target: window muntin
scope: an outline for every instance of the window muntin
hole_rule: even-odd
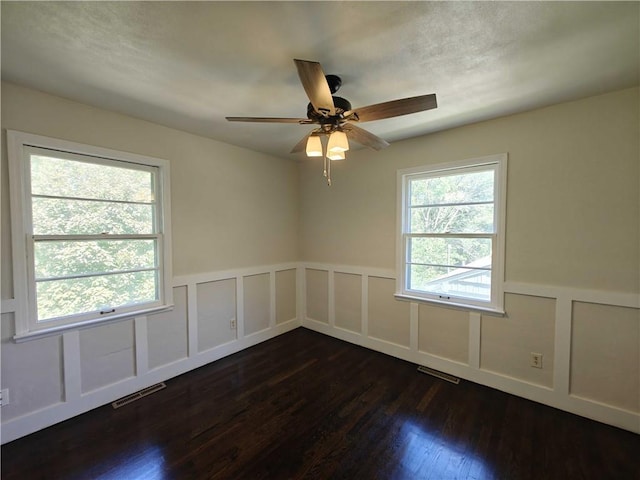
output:
[[[504,208],[500,203],[504,197],[501,191],[503,180],[501,169],[505,162],[504,156],[495,156],[475,161],[460,162],[454,165],[443,165],[406,170],[399,173],[401,228],[399,259],[399,295],[445,303],[501,310],[501,272],[503,244],[502,231]]]
[[[168,165],[166,161],[17,132],[8,132],[10,148],[10,171],[12,179],[12,220],[14,228],[14,256],[16,291],[21,291],[20,285],[24,285],[24,298],[16,298],[21,306],[16,322],[16,338],[30,336],[30,332],[45,332],[52,329],[161,310],[171,307],[171,292],[168,187]]]

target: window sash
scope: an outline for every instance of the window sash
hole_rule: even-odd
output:
[[[26,214],[25,223],[26,233],[34,235],[33,208],[33,199],[56,200],[78,202],[92,202],[105,204],[150,206],[152,209],[150,230],[143,233],[150,233],[154,234],[162,232],[163,203],[159,186],[159,166],[143,164],[127,161],[123,159],[107,158],[44,147],[32,146],[24,146],[22,154],[23,158],[25,199],[24,209]],[[70,195],[48,195],[33,193],[31,182],[32,174],[31,169],[31,156],[50,157],[56,159],[66,160],[81,163],[116,168],[120,170],[140,171],[150,174],[151,180],[149,187],[152,201],[148,202],[129,200],[93,198]],[[139,232],[128,232],[129,235],[141,234]]]
[[[467,303],[474,305],[486,305],[493,302],[493,287],[496,281],[494,265],[495,261],[497,242],[497,234],[492,234],[403,234],[404,268],[404,276],[403,280],[404,290],[405,292],[440,301],[445,300],[452,300]],[[410,243],[413,238],[451,238],[474,239],[479,238],[491,240],[491,263],[489,267],[477,267],[464,265],[412,262],[410,256],[411,256]],[[489,282],[490,294],[489,299],[485,300],[474,299],[471,295],[462,295],[449,292],[445,295],[435,289],[431,290],[414,287],[411,282],[412,266],[424,266],[440,268],[449,268],[453,270],[488,272],[490,275],[490,284]]]
[[[163,235],[157,234],[144,234],[142,235],[56,235],[37,236],[31,235],[27,237],[27,254],[29,259],[28,266],[28,281],[30,286],[29,317],[31,321],[31,327],[34,331],[40,328],[86,321],[104,315],[104,309],[98,309],[87,312],[56,317],[40,319],[38,314],[37,285],[42,282],[49,281],[61,281],[69,279],[103,276],[125,273],[131,273],[140,271],[156,271],[155,278],[156,299],[149,302],[139,302],[132,305],[115,305],[108,308],[110,314],[122,314],[144,308],[153,308],[163,305],[166,301],[163,287],[165,273],[163,251]],[[35,271],[35,246],[38,241],[91,240],[129,240],[152,239],[156,241],[156,249],[155,264],[153,268],[132,269],[124,271],[92,272],[82,275],[74,275],[55,277],[51,279],[41,278],[36,278]]]

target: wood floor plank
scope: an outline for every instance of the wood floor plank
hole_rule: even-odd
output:
[[[172,479],[508,479],[640,479],[640,436],[463,380],[458,386],[418,372],[415,365],[301,328],[166,382],[167,388],[119,409],[106,406],[2,446],[2,480],[67,479],[135,480]]]

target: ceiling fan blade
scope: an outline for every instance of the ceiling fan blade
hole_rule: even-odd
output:
[[[303,151],[305,151],[308,138],[312,135],[313,132],[310,132],[301,139],[292,149],[290,153],[297,153]]]
[[[294,59],[298,72],[299,77],[306,93],[315,110],[319,113],[327,116],[335,114],[335,109],[331,92],[320,63],[298,59]]]
[[[311,123],[309,119],[303,118],[290,118],[268,117],[226,117],[227,120],[233,122],[254,122],[277,123]]]
[[[389,118],[418,112],[427,110],[437,108],[436,94],[429,94],[420,96],[412,97],[381,103],[358,108],[345,113],[345,117],[353,113],[357,114],[358,120],[362,122],[370,121]]]
[[[362,145],[376,150],[380,150],[389,146],[390,144],[383,139],[363,129],[352,124],[346,124],[343,128],[348,138],[353,140]]]

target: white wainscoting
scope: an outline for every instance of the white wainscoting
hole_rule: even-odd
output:
[[[460,314],[467,323],[468,335],[462,349],[437,355],[421,344],[420,318],[422,305],[395,300],[391,292],[381,291],[387,279],[392,290],[395,283],[394,270],[312,263],[287,263],[267,266],[176,277],[173,283],[174,289],[185,289],[183,349],[174,349],[178,358],[159,364],[158,355],[151,355],[152,330],[157,324],[151,315],[125,320],[133,323],[133,349],[131,355],[134,375],[88,391],[83,391],[81,335],[85,330],[72,330],[60,335],[62,392],[60,400],[37,410],[4,415],[9,406],[3,408],[2,443],[8,442],[115,400],[146,387],[192,370],[301,326],[414,363],[428,366],[465,379],[640,434],[640,407],[634,403],[627,409],[602,396],[572,392],[572,327],[575,302],[640,310],[640,299],[633,294],[511,283],[505,285],[505,294],[530,298],[553,299],[555,303],[552,338],[548,354],[552,359],[548,376],[524,378],[515,369],[513,374],[483,369],[483,323],[492,322],[491,318],[475,312],[457,312],[452,319],[460,325]],[[198,331],[199,313],[198,287],[215,282],[234,281],[236,330],[232,338],[210,347],[199,348],[204,333]],[[258,275],[269,277],[248,284],[257,284],[263,302],[265,283],[269,284],[268,327],[246,335],[245,305],[250,292],[245,292],[245,279]],[[307,270],[313,270],[312,282],[320,283],[322,302],[311,302],[323,318],[317,321],[307,313],[309,294],[314,295],[313,285],[307,285]],[[620,378],[638,371],[637,350],[640,346],[636,345],[630,364],[612,374]],[[2,313],[12,317],[15,310],[15,301],[2,301]],[[629,336],[634,340],[640,319],[633,316]],[[296,284],[277,290],[279,273],[287,273],[279,278]],[[337,316],[345,317],[345,312],[354,316],[351,323],[336,324]],[[282,306],[276,302],[276,298],[295,304]],[[354,295],[346,296],[340,289],[353,290]],[[292,318],[283,318],[279,312],[293,313]],[[396,322],[407,322],[394,331]],[[172,324],[174,317],[166,317],[166,324]],[[4,388],[12,389],[14,385],[2,383]],[[264,326],[266,320],[261,317],[259,325]]]
[[[167,317],[167,323],[184,321],[184,355],[161,365],[150,367],[150,328],[154,319],[152,315],[123,320],[123,322],[133,322],[133,349],[131,353],[134,375],[88,391],[83,391],[82,380],[83,358],[81,350],[81,335],[98,326],[80,330],[70,330],[60,335],[62,343],[62,397],[60,401],[35,411],[23,412],[16,416],[3,415],[2,443],[6,443],[110,402],[156,383],[161,382],[262,342],[300,326],[299,315],[299,275],[297,262],[177,277],[173,281],[173,289],[186,289],[185,311],[181,317],[178,311],[157,314],[167,316],[173,315],[177,318]],[[234,303],[236,327],[231,340],[225,341],[210,348],[199,349],[198,321],[198,306],[203,303],[197,296],[198,286],[227,280],[235,282],[235,298],[224,300]],[[245,302],[250,301],[244,288],[244,279],[258,275],[264,275],[268,289],[268,296],[261,290],[260,299],[268,313],[268,326],[263,328],[265,319],[261,319],[260,330],[249,335],[245,333],[245,326],[251,319],[245,317]],[[286,279],[291,279],[295,283],[282,290],[292,292],[289,298],[276,290],[276,278],[280,272],[288,272],[293,270],[293,274],[286,275]],[[15,301],[2,301],[2,314],[15,312]],[[277,308],[276,297],[293,304],[287,308]],[[277,311],[293,312],[293,318],[276,318]],[[3,408],[3,414],[9,407],[20,408],[12,403]],[[229,320],[222,318],[223,323],[229,328]],[[2,387],[12,389],[15,385],[7,384]],[[19,349],[25,344],[14,346]]]
[[[370,298],[369,285],[372,279],[387,279],[392,289],[396,273],[392,270],[302,262],[300,277],[302,284],[299,290],[304,294],[301,307],[304,327],[414,363],[427,366],[471,381],[640,434],[640,408],[637,389],[639,356],[638,331],[640,323],[640,298],[633,294],[525,284],[509,282],[505,283],[505,294],[516,299],[523,298],[528,301],[545,300],[546,311],[550,311],[548,298],[555,302],[554,318],[547,322],[550,365],[545,367],[552,371],[528,378],[528,357],[522,358],[526,365],[519,370],[513,365],[513,374],[509,373],[510,365],[505,366],[506,371],[496,372],[483,367],[481,359],[490,357],[482,340],[483,322],[488,326],[498,318],[474,312],[458,312],[468,319],[468,345],[464,345],[467,358],[448,358],[427,352],[419,347],[419,310],[425,306],[411,302],[400,315],[390,320],[390,328],[397,323],[400,333],[390,333],[389,337],[407,339],[400,342],[371,336],[370,314],[378,312],[371,307],[375,299]],[[572,365],[572,323],[580,319],[573,319],[574,306],[576,302],[629,310],[624,324],[628,331],[613,332],[616,341],[602,346],[602,350],[594,350],[595,360],[602,366],[609,359],[598,357],[598,352],[605,352],[601,357],[611,354],[612,344],[630,337],[622,360],[613,358],[608,374],[618,379],[611,388],[620,391],[618,397],[626,395],[623,399],[609,400],[610,392],[596,392],[588,397],[572,391],[572,368],[577,369],[577,365]],[[360,301],[359,328],[344,328],[336,324],[336,276],[341,274],[359,276],[360,291],[349,292],[349,298],[360,296]],[[307,297],[314,294],[314,288],[321,291],[320,296],[329,303],[323,308],[318,307],[318,301]],[[354,304],[344,300],[343,310],[353,312]],[[313,312],[329,312],[320,319],[313,319]],[[528,347],[526,352],[515,350],[516,355],[528,354]],[[588,374],[589,365],[579,365]],[[318,286],[324,277],[328,284]],[[536,327],[535,317],[528,322]],[[631,382],[631,393],[627,395],[629,388],[627,382]],[[359,323],[351,320],[346,324],[353,325]],[[531,369],[535,375],[543,371]],[[511,323],[526,323],[510,319]],[[631,396],[630,406],[625,401]],[[377,294],[375,302],[381,304]],[[349,278],[351,285],[358,284]],[[545,342],[541,340],[539,344],[542,348]],[[308,282],[313,283],[308,290]]]

